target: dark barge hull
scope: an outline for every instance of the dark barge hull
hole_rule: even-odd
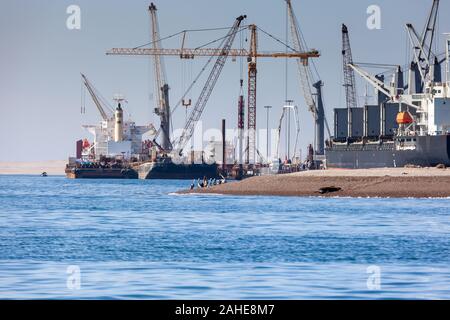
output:
[[[153,163],[146,163],[141,165],[138,170],[140,180],[141,179],[180,179],[182,180],[203,178],[205,177],[209,179],[212,178],[219,178],[218,166],[215,164],[175,164],[171,162],[165,163],[151,162]]]
[[[131,169],[111,168],[68,168],[65,170],[67,178],[74,179],[138,179],[138,174],[135,170]]]
[[[442,164],[450,167],[450,135],[438,135],[432,136],[397,137],[390,141],[375,143],[360,143],[338,144],[334,143],[325,150],[326,158],[326,164],[328,168],[337,168],[358,169],[388,167],[403,167],[407,165],[414,165],[424,167],[433,167]]]

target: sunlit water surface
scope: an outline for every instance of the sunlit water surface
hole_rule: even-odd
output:
[[[0,298],[67,299],[311,299],[319,298],[368,299],[406,298],[411,299],[450,299],[450,199],[377,199],[262,197],[205,195],[174,195],[175,191],[188,187],[190,181],[90,180],[69,180],[62,177],[0,176]]]

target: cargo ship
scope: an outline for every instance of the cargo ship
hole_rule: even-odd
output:
[[[372,75],[359,65],[351,62],[347,66],[374,87],[378,95],[376,104],[362,107],[351,107],[347,93],[347,108],[334,108],[334,136],[326,141],[325,154],[327,168],[348,168],[352,169],[365,168],[417,166],[423,167],[444,166],[450,167],[450,33],[445,42],[445,55],[444,59],[432,52],[433,42],[434,32],[439,1],[434,1],[424,35],[418,36],[411,24],[406,25],[413,45],[414,61],[410,62],[407,80],[405,85],[402,68],[396,65],[391,81],[385,85],[384,74]],[[342,32],[349,32],[344,24]],[[443,72],[442,64],[446,67]]]
[[[70,161],[66,173],[69,178],[85,177],[100,178],[110,178],[137,177],[143,179],[182,179],[207,178],[219,178],[218,165],[214,160],[210,165],[203,160],[199,163],[195,162],[179,163],[172,160],[183,156],[183,151],[193,135],[196,125],[199,120],[226,61],[233,42],[241,23],[247,17],[243,15],[237,18],[228,33],[218,56],[205,85],[186,122],[182,132],[178,140],[171,140],[172,112],[169,101],[169,86],[166,80],[163,58],[161,54],[153,55],[155,79],[155,104],[154,112],[160,119],[160,128],[156,131],[152,125],[139,127],[130,121],[124,123],[122,106],[123,98],[116,99],[117,105],[113,115],[106,113],[102,104],[101,96],[86,77],[82,74],[83,81],[100,113],[103,119],[101,125],[87,128],[94,134],[94,143],[89,147],[77,148],[77,158]],[[151,31],[153,49],[157,50],[161,49],[156,6],[152,2],[148,8],[151,19],[152,33]],[[99,167],[100,158],[106,157],[115,161],[119,160],[123,167],[116,170],[105,170]],[[94,168],[77,167],[73,164],[78,161],[91,161],[95,163]],[[186,102],[183,95],[182,102],[185,107],[190,106],[191,102]],[[142,141],[143,134],[151,136],[150,140]],[[223,139],[223,154],[225,159],[225,139]],[[115,50],[111,50],[106,54],[111,54]]]
[[[123,96],[118,94],[114,96],[115,108],[100,98],[101,96],[98,91],[86,76],[82,74],[82,81],[89,93],[101,117],[100,123],[96,125],[84,125],[83,128],[93,135],[93,142],[86,139],[76,141],[76,157],[70,157],[65,170],[66,176],[71,179],[87,178],[94,179],[138,179],[138,172],[134,169],[133,164],[145,160],[148,153],[148,141],[142,141],[143,135],[156,131],[152,125],[138,126],[130,119],[125,119],[123,105],[126,101]]]
[[[83,82],[88,90],[102,118],[101,122],[97,125],[87,125],[83,126],[94,136],[93,143],[85,139],[76,142],[76,157],[70,157],[65,170],[67,178],[74,179],[187,179],[220,178],[219,166],[215,163],[208,164],[204,160],[204,152],[190,152],[190,158],[183,163],[177,164],[172,161],[173,153],[165,149],[171,147],[167,130],[159,129],[163,134],[163,147],[154,140],[143,140],[143,134],[157,135],[153,125],[143,126],[137,126],[132,120],[124,120],[124,112],[122,104],[125,100],[119,95],[114,96],[117,105],[115,109],[100,101],[99,95],[93,85],[86,76],[82,75]],[[222,145],[218,146],[216,142],[212,148],[222,150]],[[164,121],[162,127],[168,122]]]
[[[365,168],[414,166],[429,167],[440,165],[450,166],[450,98],[448,94],[448,84],[438,84],[434,83],[434,94],[415,94],[410,96],[412,104],[425,106],[426,110],[417,108],[412,110],[407,105],[388,102],[362,108],[334,110],[335,117],[335,136],[328,141],[325,148],[326,166],[330,168],[347,168],[354,169]]]

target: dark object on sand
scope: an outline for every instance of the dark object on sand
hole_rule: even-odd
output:
[[[319,193],[322,194],[330,193],[340,191],[341,189],[340,187],[336,187],[333,186],[329,187],[323,187],[319,189]]]
[[[42,172],[41,175],[43,177],[47,177],[48,176],[47,172]]]
[[[446,169],[446,165],[444,164],[439,164],[435,167],[438,169]]]

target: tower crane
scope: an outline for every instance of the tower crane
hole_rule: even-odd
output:
[[[185,146],[192,136],[196,123],[200,117],[228,56],[237,57],[247,57],[248,61],[248,74],[249,78],[248,85],[248,123],[249,137],[247,141],[247,146],[246,163],[252,163],[255,159],[256,145],[256,96],[257,58],[296,58],[302,65],[307,66],[309,58],[319,57],[320,53],[316,50],[310,50],[306,52],[296,50],[291,52],[258,51],[257,34],[257,25],[250,25],[249,27],[251,34],[250,49],[232,49],[231,46],[235,37],[236,33],[240,31],[240,23],[246,16],[242,16],[237,18],[235,23],[223,39],[221,48],[207,48],[201,47],[193,49],[185,48],[184,43],[181,49],[166,49],[153,46],[153,48],[112,48],[105,53],[109,55],[142,56],[175,56],[192,59],[198,56],[209,57],[216,56],[218,57],[205,86],[202,91],[196,104],[192,110],[179,139],[173,142],[175,154],[182,152]],[[160,42],[157,38],[155,42]]]
[[[249,61],[249,83],[248,94],[249,120],[248,122],[249,130],[256,133],[256,76],[257,72],[256,67],[256,58],[295,58],[301,61],[302,64],[306,64],[309,58],[316,58],[320,56],[319,50],[311,50],[307,52],[299,52],[295,51],[286,53],[282,52],[262,51],[257,51],[256,32],[256,28],[251,28],[254,41],[250,40],[253,50],[239,49],[226,49],[202,48],[190,49],[186,48],[178,49],[165,49],[143,48],[114,48],[106,52],[107,55],[145,56],[163,55],[194,58],[195,56],[204,57],[216,56],[221,59],[228,56],[237,57],[247,57]],[[254,159],[255,151],[248,151],[248,149],[255,149],[255,139],[254,137],[246,142],[251,145],[247,150],[246,162],[250,162]]]
[[[344,84],[346,95],[346,104],[349,111],[349,117],[351,108],[357,108],[357,100],[355,79],[355,75],[353,70],[350,66],[353,62],[351,47],[350,42],[348,29],[346,25],[342,23],[342,52],[343,66],[344,80]]]
[[[251,25],[250,28],[251,35],[250,46],[250,53],[248,59],[248,128],[247,145],[246,164],[252,164],[256,162],[256,107],[257,63],[257,47],[258,43],[257,34],[257,30],[256,25]]]
[[[153,60],[155,77],[156,100],[157,100],[155,112],[160,118],[161,136],[161,148],[169,152],[172,148],[170,137],[170,115],[169,92],[169,85],[167,84],[167,80],[164,63],[162,55],[152,55]],[[158,19],[156,15],[157,9],[154,3],[150,3],[149,10],[151,21],[151,34],[152,46],[155,51],[161,49],[161,45]]]

